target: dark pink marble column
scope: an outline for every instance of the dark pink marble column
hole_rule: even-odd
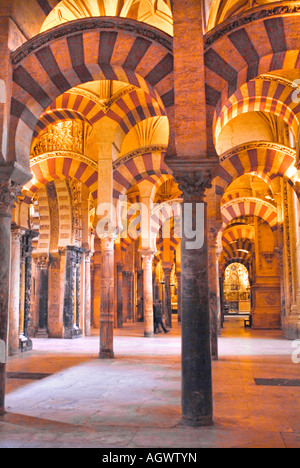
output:
[[[9,294],[10,288],[10,273],[11,251],[11,231],[12,209],[18,195],[20,195],[21,187],[10,181],[7,182],[0,182],[0,286],[0,348],[1,352],[0,361],[0,416],[4,414],[5,410],[5,395],[6,373],[6,356],[2,356],[4,345],[7,353],[8,319]]]
[[[114,240],[107,238],[101,240],[102,261],[101,274],[101,301],[100,324],[100,352],[99,357],[102,359],[110,359],[114,358],[113,341],[114,317]]]
[[[8,353],[11,356],[19,353],[19,328],[20,306],[20,284],[21,266],[20,268],[21,260],[21,238],[24,232],[16,226],[13,226],[11,234],[11,288],[9,306],[9,330]]]
[[[191,241],[184,228],[181,246],[181,292],[182,314],[182,420],[184,425],[195,427],[212,425],[213,421],[212,375],[210,330],[210,299],[208,275],[207,211],[207,206],[205,202],[205,191],[210,185],[212,164],[208,160],[202,163],[198,162],[193,164],[173,159],[171,165],[175,178],[183,194],[183,227],[188,217],[187,205],[192,209],[192,214],[188,224],[192,223],[198,234],[202,233],[203,239],[203,244],[196,245],[191,249]],[[198,203],[201,207],[202,213],[202,224],[195,216]]]

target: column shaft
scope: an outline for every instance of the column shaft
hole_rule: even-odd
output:
[[[90,252],[86,252],[85,261],[85,336],[91,336],[91,254]]]
[[[117,265],[117,327],[119,328],[123,328],[123,265],[119,263]]]
[[[101,301],[100,324],[100,352],[99,357],[102,359],[110,359],[114,358],[113,341],[114,317],[114,242],[110,239],[102,239],[101,242],[102,257],[101,280]]]
[[[8,314],[10,287],[10,274],[11,252],[11,231],[12,209],[15,202],[20,191],[20,188],[10,181],[0,183],[0,282],[1,286],[0,291],[0,416],[4,414],[5,410],[5,395],[6,373],[6,360],[7,350],[8,328]]]
[[[153,288],[152,275],[152,271],[153,253],[146,255],[142,254],[143,262],[143,269],[144,279],[143,283],[144,293],[144,337],[152,337],[154,333],[153,303]]]
[[[8,352],[10,356],[17,354],[19,351],[19,327],[20,305],[20,279],[21,271],[20,267],[21,259],[21,241],[22,231],[18,228],[12,229],[11,246],[11,278],[10,282],[11,286],[10,292],[9,311],[9,329]]]
[[[182,248],[182,265],[181,269],[182,279],[182,389],[182,402],[183,422],[188,425],[193,426],[203,426],[212,424],[212,412],[213,410],[212,395],[211,355],[210,344],[210,319],[209,296],[208,273],[207,240],[206,238],[202,248],[195,250],[186,248],[186,239],[183,237]],[[206,204],[205,206],[205,222],[206,220]]]
[[[167,268],[163,268],[164,272],[165,286],[165,305],[166,303],[165,317],[166,327],[171,328],[172,328],[172,314],[171,293],[171,278],[172,268],[168,267]]]

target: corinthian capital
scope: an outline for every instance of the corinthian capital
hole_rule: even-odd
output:
[[[13,182],[9,180],[10,181],[0,182],[0,215],[3,216],[10,217],[12,213],[12,210],[16,201],[17,201],[17,197],[21,195],[22,186],[18,185]]]
[[[174,178],[183,194],[185,202],[192,201],[203,202],[205,197],[206,190],[212,187],[213,171],[217,164],[217,161],[213,158],[203,158],[196,161],[186,160],[180,160],[175,158],[171,159],[169,158],[166,162],[172,169]]]

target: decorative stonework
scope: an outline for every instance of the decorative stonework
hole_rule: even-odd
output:
[[[182,173],[175,173],[174,176],[177,183],[184,196],[184,201],[203,201],[205,197],[205,191],[212,187],[212,177],[210,173],[200,172],[185,173],[181,172]]]
[[[5,182],[0,182],[0,216],[10,217],[12,213],[12,210],[16,201],[17,201],[17,197],[22,195],[21,190],[22,192],[22,186],[17,185],[11,181]]]
[[[159,152],[164,153],[167,151],[167,147],[164,145],[150,145],[150,146],[139,148],[124,155],[118,159],[113,163],[113,170],[115,170],[116,169],[130,160],[142,155],[144,155],[148,153],[152,153]]]
[[[38,35],[28,41],[18,49],[11,55],[11,61],[14,66],[18,65],[25,58],[50,42],[72,34],[91,31],[99,29],[118,31],[124,31],[141,36],[158,43],[171,52],[173,48],[173,43],[172,38],[165,33],[156,29],[156,28],[134,20],[115,17],[107,19],[99,18],[87,18],[74,21],[62,25],[44,33]]]
[[[278,143],[266,142],[259,141],[257,142],[252,142],[245,144],[240,145],[224,153],[220,158],[221,163],[231,158],[231,157],[244,151],[247,151],[253,149],[267,149],[282,152],[296,160],[296,150],[294,149]]]
[[[124,88],[123,88],[115,94],[110,99],[106,100],[101,99],[95,94],[91,92],[89,92],[80,88],[73,88],[70,92],[70,94],[73,94],[82,96],[88,99],[93,102],[106,114],[112,105],[122,97],[130,93],[136,89],[137,88],[133,85],[129,85]]]
[[[256,78],[256,80],[260,80],[272,82],[275,82],[291,88],[295,90],[296,90],[300,89],[300,85],[297,83],[299,82],[291,81],[283,77],[275,75],[263,74]]]
[[[239,28],[255,21],[261,20],[272,17],[277,16],[281,16],[295,14],[299,14],[300,8],[298,2],[284,1],[286,2],[279,2],[284,4],[279,6],[269,5],[271,6],[266,5],[253,9],[251,14],[246,13],[243,15],[227,21],[216,27],[205,36],[205,49],[207,49],[215,42],[220,38]]]
[[[84,142],[84,130],[82,122],[67,121],[55,124],[48,127],[47,130],[41,133],[33,149],[34,156],[45,155],[43,154],[59,151],[69,151],[76,153],[83,154]]]
[[[58,158],[69,158],[74,159],[80,162],[82,162],[92,167],[93,169],[98,170],[98,166],[96,162],[93,160],[84,155],[69,150],[67,151],[52,151],[36,156],[31,157],[30,162],[30,167],[32,167],[37,164],[47,160],[49,159]]]

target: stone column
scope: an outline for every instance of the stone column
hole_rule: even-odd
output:
[[[128,300],[127,309],[127,320],[131,322],[135,321],[134,320],[134,272],[130,271],[126,273],[127,283],[127,291],[128,295],[127,300]]]
[[[208,274],[207,221],[207,206],[204,200],[206,187],[210,187],[211,171],[214,164],[207,160],[201,165],[200,161],[190,168],[185,162],[171,163],[175,179],[183,193],[183,236],[181,246],[182,330],[182,409],[183,423],[191,427],[212,425],[213,415],[212,378],[210,332],[210,300]],[[193,225],[199,238],[196,244],[192,243],[187,227]],[[198,207],[200,215],[196,217]]]
[[[211,222],[209,225],[208,246],[208,257],[209,279],[210,305],[211,336],[211,344],[212,360],[218,360],[218,337],[220,333],[220,316],[221,312],[220,299],[219,272],[218,264],[217,245],[217,238],[219,231],[220,226],[216,224],[214,227]]]
[[[11,356],[19,353],[19,328],[20,306],[20,279],[21,271],[20,267],[21,259],[21,239],[23,232],[19,227],[13,227],[11,234],[11,265],[10,290],[9,313],[9,329],[8,350],[8,354]]]
[[[66,253],[65,282],[64,305],[63,321],[64,327],[64,339],[73,339],[82,336],[82,332],[79,326],[80,294],[80,270],[81,256],[84,251],[78,247],[68,246]]]
[[[66,250],[62,249],[58,252],[54,253],[54,252],[49,255],[48,285],[48,333],[51,338],[63,338],[64,332],[63,320],[65,289],[65,276],[66,254]]]
[[[87,251],[85,255],[85,336],[91,336],[91,261],[92,253],[88,251]]]
[[[143,281],[144,295],[143,293],[144,301],[144,337],[153,337],[154,333],[153,303],[153,291],[152,270],[153,256],[153,252],[141,252],[142,257],[143,261]]]
[[[21,312],[20,337],[20,341],[21,351],[28,351],[32,349],[32,342],[30,338],[30,324],[31,316],[30,318],[31,304],[32,282],[32,255],[33,249],[32,242],[33,238],[37,237],[38,232],[29,230],[28,229],[22,239],[22,256],[23,260],[22,267],[21,308]]]
[[[117,328],[123,328],[123,267],[124,265],[120,263],[117,263]]]
[[[46,257],[39,257],[37,265],[38,274],[39,278],[37,280],[37,286],[38,318],[38,328],[35,336],[39,338],[48,338],[48,291],[49,269],[49,264]]]
[[[172,265],[170,264],[164,264],[163,262],[163,267],[165,283],[164,288],[165,286],[165,300],[166,308],[165,319],[166,327],[171,328],[172,328],[172,314],[171,293],[171,281]]]
[[[114,358],[113,341],[114,317],[114,241],[109,238],[103,238],[101,241],[102,261],[101,276],[101,300],[100,323],[100,351],[99,355],[100,359],[110,359]]]
[[[181,323],[182,319],[182,301],[181,290],[182,292],[181,283],[181,271],[176,273],[177,281],[177,292],[178,310],[178,323]]]
[[[11,230],[12,212],[13,206],[21,190],[19,186],[10,181],[5,182],[0,182],[0,268],[0,282],[1,286],[0,291],[0,348],[1,352],[0,359],[0,417],[5,413],[5,395],[6,373],[6,356],[2,354],[7,353],[8,326],[10,286],[11,247]]]
[[[193,426],[203,426],[212,424],[213,407],[212,396],[211,352],[210,343],[210,303],[208,273],[207,230],[207,224],[206,204],[203,197],[206,186],[201,171],[196,180],[193,176],[190,181],[178,179],[184,196],[184,203],[191,203],[195,211],[197,203],[204,205],[204,243],[202,247],[196,250],[186,248],[187,238],[183,235],[182,250],[182,340],[182,402],[183,420],[185,424]],[[197,184],[202,180],[202,186]],[[186,213],[184,213],[184,221],[186,218]]]

